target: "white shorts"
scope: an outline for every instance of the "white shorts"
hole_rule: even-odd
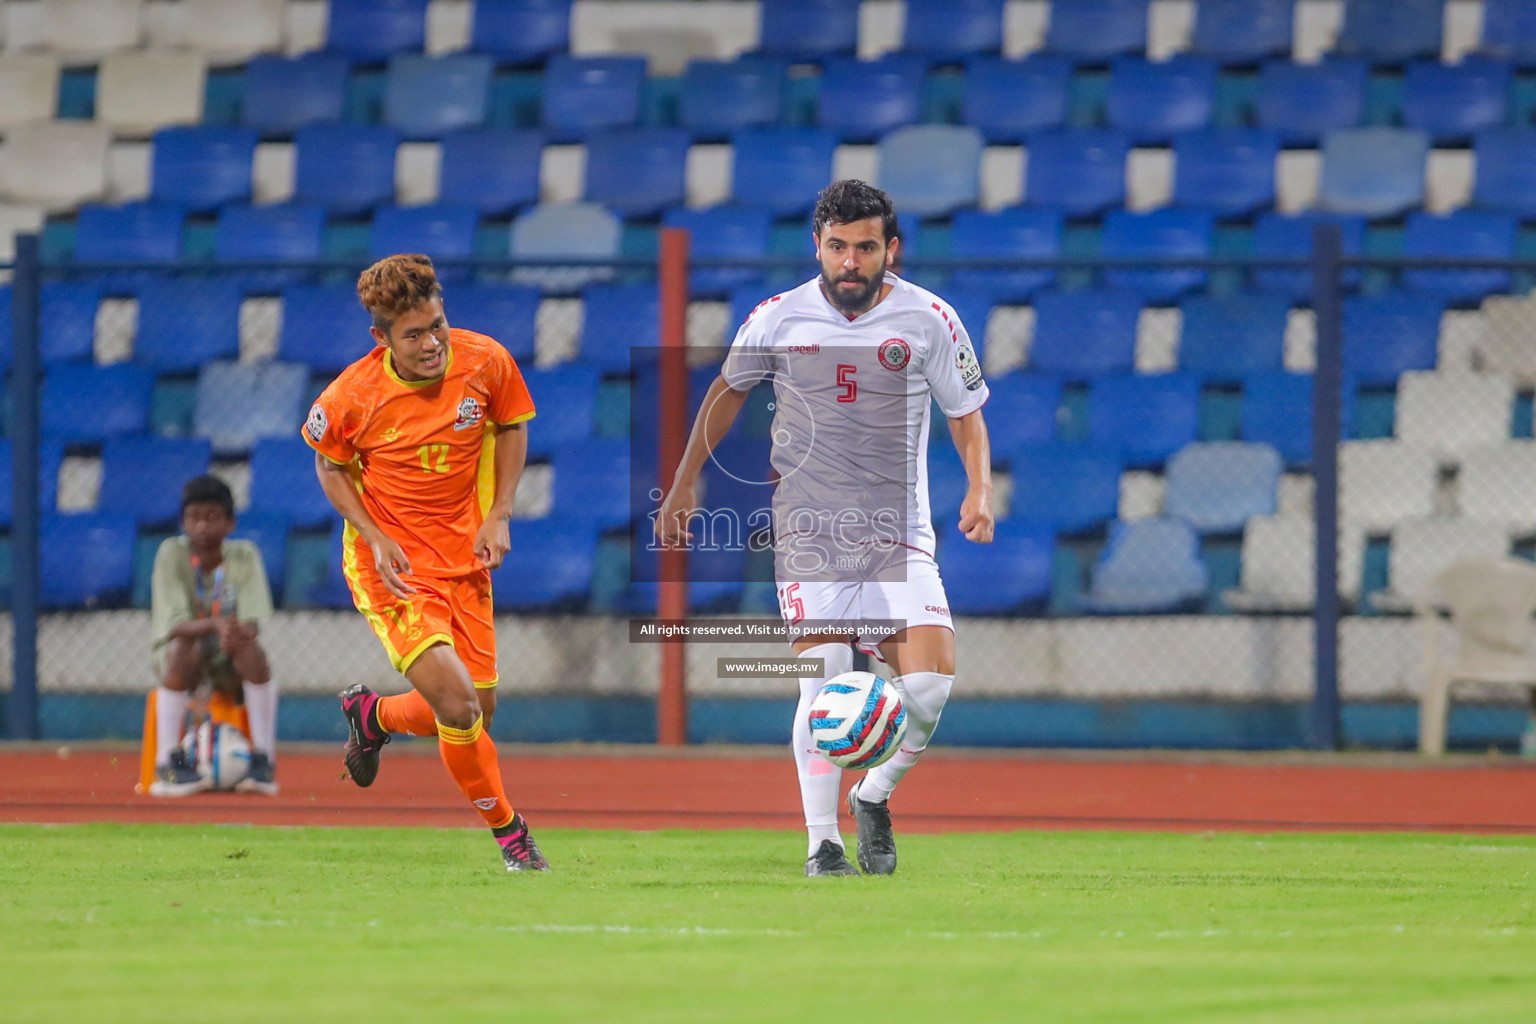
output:
[[[932,555],[909,548],[902,571],[892,580],[777,582],[777,591],[781,614],[786,624],[792,626],[804,620],[835,620],[845,623],[873,620],[901,620],[906,627],[936,625],[953,630],[952,620],[940,573]],[[859,633],[856,642],[859,648],[879,658],[878,644],[891,637],[890,631]]]

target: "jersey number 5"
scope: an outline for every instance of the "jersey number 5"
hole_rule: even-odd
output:
[[[857,383],[854,378],[857,366],[848,364],[837,364],[837,384],[843,388],[842,393],[837,396],[837,402],[842,403],[851,403],[857,400]]]

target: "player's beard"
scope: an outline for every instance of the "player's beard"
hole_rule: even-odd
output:
[[[828,298],[839,310],[848,315],[858,315],[870,309],[883,284],[886,263],[882,262],[878,269],[866,279],[862,275],[846,272],[835,278],[828,277],[824,269],[822,273],[823,289]],[[863,287],[851,290],[841,288],[840,284],[847,281],[862,283]]]

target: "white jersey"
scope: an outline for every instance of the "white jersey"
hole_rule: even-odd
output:
[[[775,389],[771,463],[779,479],[773,500],[778,579],[867,579],[871,549],[935,551],[927,484],[927,448],[933,403],[950,419],[967,415],[984,405],[989,394],[966,329],[951,306],[929,291],[887,273],[891,292],[871,309],[851,321],[825,297],[819,277],[762,303],[739,329],[720,372],[728,385],[741,392],[769,380]]]

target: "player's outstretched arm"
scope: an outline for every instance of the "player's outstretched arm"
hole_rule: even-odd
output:
[[[656,533],[663,546],[692,541],[692,533],[687,529],[688,516],[697,506],[695,490],[698,477],[711,452],[730,429],[745,403],[748,392],[735,390],[721,377],[717,377],[709,388],[692,428],[685,450],[671,486],[661,505],[656,521]]]
[[[968,491],[961,505],[959,527],[968,540],[979,543],[990,543],[993,538],[995,523],[992,507],[993,488],[991,478],[990,445],[989,438],[981,410],[978,409],[961,417],[948,419],[950,431],[960,455],[968,477]]]
[[[493,462],[495,484],[492,502],[474,540],[474,555],[489,569],[498,568],[510,549],[510,537],[507,523],[511,516],[516,490],[525,466],[528,446],[527,433],[523,423],[498,425],[495,436]]]
[[[405,553],[396,542],[385,536],[365,509],[352,481],[348,467],[331,461],[316,452],[316,473],[323,491],[333,506],[360,534],[374,552],[375,568],[391,593],[404,598],[416,593],[415,589],[402,581],[399,574],[410,574],[411,568]]]

